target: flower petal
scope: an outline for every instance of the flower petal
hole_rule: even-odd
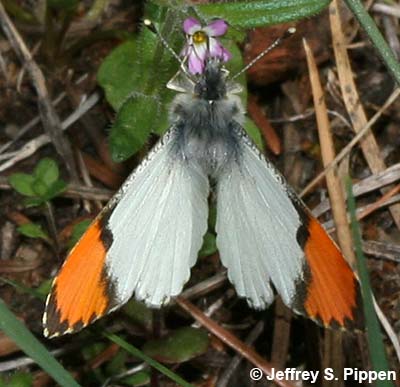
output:
[[[227,62],[232,56],[230,52],[222,46],[222,45],[217,39],[210,37],[209,40],[209,56],[212,57],[216,57],[221,59],[225,62]]]
[[[227,22],[225,20],[221,19],[217,19],[207,25],[203,30],[205,32],[210,36],[219,36],[223,35],[227,32],[228,26]]]
[[[197,56],[192,53],[193,54],[189,55],[188,64],[189,72],[193,74],[199,74],[203,73],[205,64],[204,60],[200,60]]]
[[[225,62],[229,61],[232,57],[232,55],[226,48],[221,45],[222,54],[222,58],[224,62]]]
[[[193,34],[201,29],[201,25],[199,21],[196,19],[192,17],[188,17],[190,18],[185,19],[183,23],[183,29],[185,33],[189,35],[193,35]]]

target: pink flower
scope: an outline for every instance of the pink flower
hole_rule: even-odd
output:
[[[231,58],[231,53],[226,49],[222,45],[216,38],[225,34],[228,28],[228,24],[224,20],[220,19],[215,20],[203,28],[197,19],[190,17],[185,20],[183,24],[183,29],[187,36],[188,37],[186,45],[182,51],[181,55],[188,58],[188,64],[189,72],[193,74],[198,74],[203,72],[206,58],[213,57],[219,58],[225,62]]]

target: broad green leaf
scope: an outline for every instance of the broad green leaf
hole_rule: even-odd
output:
[[[168,363],[179,363],[187,361],[206,352],[209,344],[209,340],[207,332],[201,329],[189,327],[185,327],[176,330],[164,338],[147,341],[142,350],[148,355],[155,358],[160,361]]]
[[[128,315],[133,321],[147,329],[151,328],[153,320],[153,315],[152,310],[147,307],[144,303],[136,300],[133,297],[123,308],[124,313]]]
[[[34,180],[35,180],[33,176],[23,173],[16,173],[9,176],[8,180],[11,186],[19,193],[26,196],[35,196],[36,194],[32,187]]]
[[[178,69],[179,65],[176,60],[162,44],[159,38],[146,28],[142,28],[136,39],[125,43],[112,52],[104,61],[98,73],[98,79],[101,86],[105,89],[107,99],[118,112],[115,123],[111,130],[110,144],[112,157],[117,161],[122,161],[131,156],[143,146],[151,132],[162,133],[167,129],[168,125],[166,121],[167,107],[171,99],[172,94],[166,90],[165,85]],[[147,3],[145,13],[155,24],[161,33],[171,46],[179,52],[183,43],[183,35],[180,28],[181,21],[174,10]]]
[[[149,136],[159,111],[159,104],[157,100],[150,96],[138,95],[130,97],[128,101],[124,103],[122,107],[119,111],[115,122],[111,130],[110,139],[110,147],[112,156],[115,161],[122,161],[131,156],[142,148]]]
[[[33,182],[32,186],[35,193],[37,197],[41,198],[45,198],[46,195],[49,187],[48,186],[46,183],[39,179],[35,179]]]
[[[76,224],[73,228],[70,239],[68,242],[68,248],[70,249],[76,244],[92,222],[92,220],[88,219],[86,219]]]
[[[97,76],[98,83],[102,86],[106,94],[106,98],[115,110],[118,110],[130,95],[140,79],[141,75],[141,70],[137,63],[137,56],[139,53],[135,40],[128,40],[112,51],[105,59],[100,66]]]
[[[53,159],[47,158],[43,158],[45,159],[40,160],[36,167],[35,167],[33,176],[34,176],[36,180],[40,180],[48,186],[52,185],[58,179],[59,175],[59,169],[57,163]]]
[[[48,187],[44,197],[46,200],[50,200],[64,192],[67,187],[67,183],[60,179],[56,181],[49,187]]]
[[[18,227],[17,230],[23,235],[32,238],[40,238],[45,240],[49,240],[50,239],[46,232],[43,230],[41,226],[34,223],[27,223]]]
[[[330,0],[260,0],[258,1],[247,1],[210,3],[197,5],[196,9],[201,16],[206,19],[217,18],[221,18],[227,20],[232,27],[251,28],[281,23],[293,20],[297,20],[302,18],[311,16],[319,12],[329,4]]]
[[[57,382],[60,386],[79,387],[79,385],[72,377],[43,345],[23,324],[7,307],[4,302],[0,299],[0,329],[16,343],[20,349],[26,353],[30,357]]]

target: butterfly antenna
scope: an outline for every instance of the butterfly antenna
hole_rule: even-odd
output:
[[[166,40],[157,29],[153,22],[152,21],[148,19],[144,19],[144,25],[151,31],[157,35],[163,45],[174,57],[180,64],[182,71],[187,74],[187,71],[185,67],[184,62],[180,57],[172,48]]]
[[[232,78],[232,80],[238,77],[245,72],[251,67],[268,53],[275,48],[280,44],[286,39],[291,36],[296,32],[296,28],[295,27],[291,27],[280,37],[276,39],[273,43],[258,55],[249,63],[241,70],[235,75]]]

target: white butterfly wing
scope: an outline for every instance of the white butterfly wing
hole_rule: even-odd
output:
[[[156,146],[142,164],[134,171],[111,201],[94,221],[70,253],[53,283],[51,292],[47,300],[43,320],[46,336],[54,336],[79,330],[128,301],[132,295],[152,306],[158,307],[167,302],[169,298],[180,293],[190,274],[190,269],[194,264],[203,241],[203,237],[207,229],[209,182],[203,171],[195,162],[185,159],[179,152],[178,130],[173,127]]]
[[[228,276],[240,296],[245,297],[250,305],[256,308],[264,308],[273,301],[274,296],[271,284],[276,288],[286,304],[290,304],[294,297],[296,281],[302,278],[302,268],[304,253],[296,241],[297,232],[301,223],[298,213],[287,193],[284,182],[273,166],[268,163],[241,128],[237,128],[238,150],[236,160],[224,169],[218,177],[217,192],[217,243],[222,263],[228,268]]]
[[[174,134],[170,134],[163,146],[153,152],[148,161],[122,189],[123,195],[108,220],[106,227],[112,232],[113,240],[106,259],[107,273],[114,285],[117,297],[120,303],[124,303],[134,294],[137,299],[145,301],[148,305],[159,307],[171,297],[180,293],[184,284],[190,276],[190,269],[195,263],[207,229],[209,183],[207,177],[198,165],[177,155],[175,149]]]

